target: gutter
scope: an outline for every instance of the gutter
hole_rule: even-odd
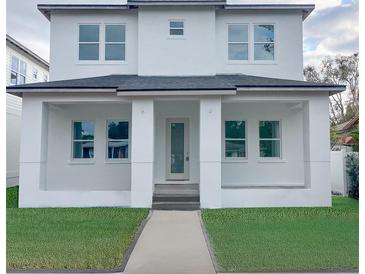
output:
[[[237,91],[239,92],[250,91],[297,91],[323,91],[330,92],[332,96],[332,94],[338,93],[346,90],[346,86],[330,86],[326,86],[320,87],[322,86],[314,87],[271,87],[267,86],[269,87],[237,87]]]
[[[117,96],[193,96],[220,95],[235,95],[237,94],[236,89],[232,89],[210,90],[187,90],[181,89],[179,90],[155,90],[147,91],[149,90],[133,91],[117,91]]]

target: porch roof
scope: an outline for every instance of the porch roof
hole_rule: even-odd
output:
[[[25,92],[116,92],[120,95],[163,95],[164,93],[181,91],[181,95],[190,95],[190,91],[226,91],[230,93],[238,91],[326,91],[332,94],[346,90],[346,86],[302,81],[281,79],[262,77],[240,74],[232,75],[196,76],[148,76],[126,75],[111,75],[78,79],[64,80],[36,83],[11,86],[7,86],[7,92],[12,94],[21,95]]]

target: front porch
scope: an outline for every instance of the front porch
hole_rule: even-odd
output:
[[[315,161],[321,157],[326,158],[323,148],[328,142],[318,136],[328,136],[328,126],[322,123],[325,118],[328,97],[309,92],[305,97],[299,93],[285,92],[272,96],[268,93],[253,92],[232,96],[137,96],[129,97],[101,94],[78,94],[73,96],[50,94],[25,94],[23,113],[23,128],[20,179],[20,207],[68,207],[111,206],[161,208],[174,205],[178,210],[183,203],[189,209],[203,208],[330,205],[329,183],[326,174],[329,162]],[[272,158],[261,157],[259,121],[276,121],[281,125],[277,143],[281,153]],[[94,127],[93,138],[85,140],[74,139],[73,125],[74,121],[91,123]],[[108,121],[122,123],[128,132],[127,137],[109,137]],[[233,140],[225,132],[228,121],[243,125],[245,135]],[[85,159],[75,158],[75,141],[83,144],[80,154],[89,156]]]

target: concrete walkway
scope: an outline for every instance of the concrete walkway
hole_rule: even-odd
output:
[[[200,224],[200,220],[197,211],[153,211],[152,215],[144,228],[130,257],[125,269],[124,273],[129,274],[150,274],[154,273],[163,274],[182,274],[186,273],[193,274],[215,274],[215,272]]]

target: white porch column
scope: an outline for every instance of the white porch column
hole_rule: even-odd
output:
[[[330,170],[330,128],[328,102],[328,94],[317,94],[311,98],[305,108],[304,125],[304,150],[305,170],[306,186],[313,191],[312,199],[314,204],[318,206],[331,206],[331,193]]]
[[[153,172],[154,150],[154,103],[152,98],[144,98],[142,99],[133,99],[132,106],[132,115],[131,154],[131,207],[151,207],[152,203],[153,187]]]
[[[221,97],[208,97],[200,99],[200,200],[202,208],[221,208],[221,122]]]
[[[47,153],[48,115],[48,106],[39,98],[31,96],[25,96],[23,99],[22,112],[20,155],[19,197],[19,207],[33,207],[38,206],[38,201],[39,192],[45,189],[45,181]]]

